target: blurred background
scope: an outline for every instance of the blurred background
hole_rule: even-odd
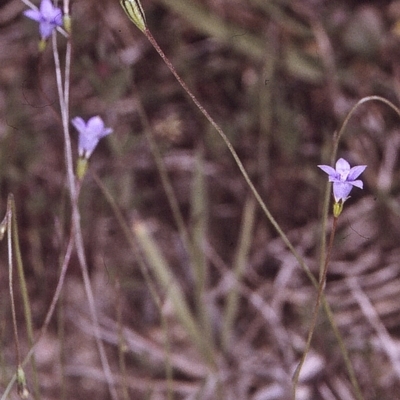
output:
[[[269,400],[290,398],[291,377],[303,351],[317,291],[257,204],[224,143],[183,91],[144,35],[131,23],[116,0],[71,1],[73,58],[71,76],[70,117],[100,115],[115,133],[102,140],[91,159],[80,197],[82,228],[103,339],[120,399],[234,399]],[[266,205],[317,278],[320,259],[321,219],[326,177],[316,164],[328,164],[334,136],[353,106],[364,96],[377,95],[400,104],[400,1],[254,0],[142,0],[148,27],[181,76],[231,140]],[[327,298],[347,348],[364,399],[396,399],[400,392],[400,258],[399,179],[400,117],[386,105],[373,101],[361,105],[348,124],[337,153],[352,165],[366,164],[364,190],[354,189],[339,220],[326,287]],[[0,212],[3,219],[9,192],[15,197],[21,246],[35,331],[38,335],[56,288],[70,230],[70,205],[66,179],[63,138],[51,45],[39,54],[37,24],[21,14],[27,7],[19,0],[0,1]],[[56,312],[35,353],[39,393],[36,389],[30,363],[25,370],[33,399],[110,399],[96,346],[78,260],[73,254]],[[298,399],[356,399],[339,347],[325,313],[321,312],[298,390]],[[0,395],[4,391],[16,367],[15,341],[12,330],[6,240],[0,242]],[[159,152],[187,231],[185,237],[173,212],[153,152]],[[14,283],[22,356],[30,349],[17,277]],[[128,235],[93,175],[97,175],[112,198],[132,236]],[[59,34],[59,50],[63,63],[66,43]],[[78,134],[71,128],[75,157]],[[10,398],[18,398],[15,389]]]

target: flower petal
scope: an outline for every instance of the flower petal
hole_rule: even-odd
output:
[[[344,202],[348,197],[351,191],[353,186],[350,183],[346,182],[337,182],[333,183],[333,191],[336,203],[337,202],[341,200]]]
[[[71,120],[72,125],[76,128],[79,133],[83,132],[86,128],[86,124],[82,118],[80,117],[76,117]]]
[[[41,23],[40,21],[39,28],[40,34],[43,39],[47,39],[51,34],[55,27],[54,25],[46,21],[42,21]]]
[[[102,119],[98,116],[93,116],[95,117],[91,117],[88,121],[87,124],[88,130],[89,128],[92,133],[92,134],[98,136],[102,135],[104,128],[104,123]]]
[[[98,144],[99,140],[97,137],[82,134],[79,136],[78,143],[78,148],[79,154],[80,156],[84,156],[85,158],[89,158]]]
[[[360,180],[356,180],[352,181],[349,181],[350,184],[357,187],[361,189],[363,189],[363,182]]]
[[[353,181],[366,169],[367,165],[359,165],[361,166],[356,166],[350,169],[347,179],[349,181]]]
[[[101,138],[113,132],[112,128],[106,128],[102,119],[98,116],[94,116],[89,119],[87,123],[80,117],[75,117],[70,121],[79,133],[78,142],[78,147],[79,155],[88,159],[91,155],[98,143]]]
[[[27,17],[37,22],[40,22],[42,18],[42,17],[41,13],[37,10],[34,10],[30,9],[23,12],[23,14]]]
[[[340,175],[336,174],[338,175],[334,176],[330,175],[328,179],[329,182],[344,182],[340,179]]]
[[[45,18],[51,18],[53,17],[54,9],[55,9],[51,1],[52,0],[42,0],[40,6],[40,12],[44,19]]]
[[[345,159],[341,158],[336,162],[335,168],[336,166],[336,172],[340,174],[341,175],[347,175],[350,170],[350,165]]]
[[[63,24],[63,18],[62,13],[60,9],[54,9],[56,10],[51,19],[52,24],[54,24],[56,26],[62,26]]]
[[[318,167],[330,176],[337,176],[337,173],[335,169],[330,166],[326,165],[318,165]]]

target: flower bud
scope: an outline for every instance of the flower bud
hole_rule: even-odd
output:
[[[141,4],[139,0],[120,0],[121,7],[122,7],[132,22],[143,32],[145,31],[146,27],[146,20],[144,12]]]

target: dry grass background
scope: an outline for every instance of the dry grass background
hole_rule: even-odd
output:
[[[73,31],[73,57],[71,95],[71,116],[101,115],[116,132],[101,143],[91,159],[90,169],[101,177],[131,227],[146,226],[167,263],[201,327],[200,335],[209,334],[215,351],[212,369],[176,314],[173,301],[155,273],[153,277],[163,304],[159,310],[137,263],[139,254],[132,251],[111,208],[91,176],[86,177],[80,200],[83,230],[102,334],[121,398],[125,385],[130,399],[166,399],[169,391],[173,399],[235,399],[268,400],[289,398],[290,379],[304,345],[316,291],[252,199],[249,191],[225,146],[188,99],[144,36],[126,18],[117,0],[72,1]],[[364,95],[380,95],[398,104],[400,100],[400,1],[252,0],[142,0],[149,28],[189,86],[228,134],[268,207],[317,277],[319,264],[320,222],[325,177],[315,166],[327,160],[332,138],[351,107]],[[400,120],[390,109],[373,101],[361,107],[348,127],[338,153],[354,164],[367,164],[364,191],[354,190],[341,217],[328,275],[326,294],[349,352],[365,399],[400,399],[400,325],[399,174]],[[67,243],[70,214],[53,63],[50,48],[39,55],[37,49],[37,25],[20,14],[26,7],[18,0],[0,2],[0,211],[5,212],[7,193],[15,194],[22,248],[36,331],[40,329],[57,284],[60,259]],[[57,313],[35,353],[42,399],[109,399],[99,360],[77,259],[72,258]],[[337,343],[322,311],[298,392],[298,399],[355,399]],[[193,241],[198,245],[197,261],[204,266],[205,277],[196,276],[169,207],[141,120],[139,108],[144,108]],[[11,323],[6,245],[3,240],[0,251],[0,395],[15,369],[15,351]],[[236,315],[226,343],[221,334],[227,296],[232,290],[238,294]],[[21,301],[17,294],[18,319],[23,353],[28,352]],[[126,373],[118,363],[118,346],[122,326],[125,343]],[[240,285],[232,285],[231,272],[240,263]],[[170,353],[165,350],[166,331],[160,316],[167,322]],[[199,297],[205,305],[206,314],[197,303]],[[28,381],[32,386],[32,372],[27,368]],[[168,368],[172,369],[173,381],[167,379]],[[238,249],[247,242],[244,256]]]

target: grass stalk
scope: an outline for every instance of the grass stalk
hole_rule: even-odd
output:
[[[234,258],[233,271],[234,278],[236,282],[240,282],[244,272],[248,255],[252,241],[252,234],[254,226],[256,206],[254,197],[250,197],[246,201],[242,218],[241,229],[239,237],[238,244]],[[226,299],[226,303],[223,316],[223,320],[221,336],[221,340],[225,351],[229,351],[229,347],[233,330],[234,322],[238,312],[240,293],[236,284],[228,292]]]
[[[16,263],[20,287],[23,303],[26,327],[29,345],[32,346],[34,342],[34,338],[32,317],[31,308],[26,280],[24,270],[21,251],[19,243],[18,227],[14,197],[10,194],[9,199],[11,210],[11,226],[10,226],[13,238],[12,238],[15,254]],[[34,391],[34,397],[39,400],[40,396],[39,383],[35,359],[33,356],[31,359],[31,364],[33,373]]]
[[[174,307],[177,317],[185,328],[194,345],[198,348],[203,357],[210,365],[214,364],[213,350],[211,345],[203,335],[201,330],[189,307],[177,280],[173,274],[170,267],[152,238],[146,224],[138,221],[133,223],[133,231],[157,279],[165,290]]]
[[[195,286],[194,294],[195,298],[195,303],[197,306],[198,320],[203,333],[211,344],[213,341],[212,329],[206,299],[206,291],[208,272],[208,263],[203,250],[207,232],[208,219],[207,210],[207,190],[203,170],[203,150],[201,146],[196,154],[193,181],[191,201],[191,212],[192,234],[191,242],[192,250],[190,254],[192,259],[191,263],[194,266]]]

